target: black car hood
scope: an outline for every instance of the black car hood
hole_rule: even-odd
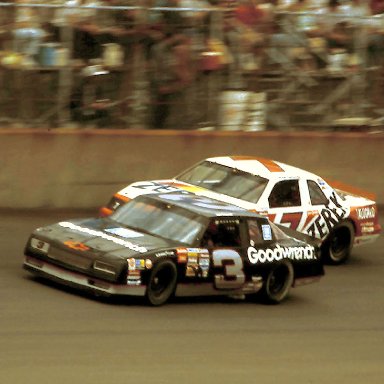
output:
[[[101,218],[99,219],[79,219],[60,222],[49,226],[37,229],[34,234],[56,244],[60,243],[67,247],[77,250],[91,250],[95,252],[123,258],[140,255],[157,250],[172,247],[176,244],[169,240],[161,238],[125,227],[107,218]]]

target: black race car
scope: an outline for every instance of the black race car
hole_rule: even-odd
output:
[[[89,290],[98,295],[127,295],[144,296],[150,305],[163,305],[172,295],[183,296],[223,295],[243,298],[248,294],[257,294],[272,303],[279,303],[287,296],[291,286],[315,282],[324,274],[318,247],[288,235],[265,217],[226,203],[187,193],[177,192],[158,195],[142,195],[132,200],[108,217],[71,220],[36,229],[31,235],[25,248],[24,268],[35,274],[57,281],[66,285]]]

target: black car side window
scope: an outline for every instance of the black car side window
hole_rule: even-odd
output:
[[[259,244],[263,242],[262,236],[261,229],[257,220],[248,220],[248,232],[250,241],[253,241],[255,245],[256,244]]]
[[[237,247],[241,245],[239,226],[239,222],[221,222],[215,220],[210,223],[203,237],[202,246],[207,247]]]
[[[284,180],[286,181],[281,181],[277,183],[273,188],[269,197],[269,204],[270,208],[287,207],[293,207],[301,205],[301,200],[300,193],[299,184],[298,180]]]
[[[313,205],[327,205],[329,201],[322,191],[320,187],[316,182],[312,180],[308,180],[307,183],[308,186],[311,203]]]

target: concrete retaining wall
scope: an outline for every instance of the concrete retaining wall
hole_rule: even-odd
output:
[[[250,132],[154,131],[96,130],[43,130],[5,129],[0,131],[0,208],[61,208],[92,209],[105,203],[115,191],[134,181],[152,179],[169,178],[203,158],[220,155],[252,155],[274,159],[312,171],[328,179],[337,180],[374,193],[379,204],[384,204],[384,134],[344,133],[325,133],[321,134],[305,133]]]

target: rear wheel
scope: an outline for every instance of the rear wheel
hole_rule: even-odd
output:
[[[324,242],[322,246],[322,255],[324,262],[334,265],[338,265],[344,263],[349,257],[352,249],[354,238],[354,229],[353,225],[349,222],[345,222],[335,227],[328,236]]]
[[[173,294],[175,290],[177,279],[177,272],[176,265],[172,261],[168,260],[164,260],[155,265],[152,270],[149,279],[147,286],[146,294],[146,298],[149,304],[155,306],[159,306],[165,304],[168,300]]]
[[[274,304],[278,304],[286,298],[293,283],[294,275],[294,271],[292,265],[289,261],[286,260],[281,263],[272,266],[272,267],[267,274],[261,291],[262,299],[267,303]]]

